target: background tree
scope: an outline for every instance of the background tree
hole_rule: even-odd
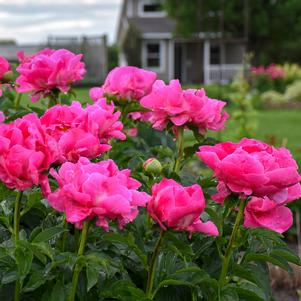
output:
[[[223,37],[231,36],[245,38],[248,43],[248,51],[254,52],[254,64],[276,62],[283,62],[288,61],[301,63],[301,20],[299,17],[301,14],[301,1],[297,0],[269,0],[265,1],[257,0],[226,0],[207,1],[199,0],[164,0],[164,6],[169,15],[177,21],[176,33],[185,36],[190,36],[199,32],[221,32]]]

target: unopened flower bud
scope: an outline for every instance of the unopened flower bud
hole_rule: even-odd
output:
[[[160,162],[155,158],[150,158],[144,162],[143,167],[146,172],[150,174],[160,175],[158,174],[160,174],[162,170],[162,166]]]
[[[12,81],[13,79],[13,72],[11,71],[7,71],[4,75],[2,79],[2,82],[7,83]]]

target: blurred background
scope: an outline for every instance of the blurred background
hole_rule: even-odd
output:
[[[12,63],[18,64],[17,53],[23,50],[27,56],[45,47],[56,48],[65,48],[77,53],[83,53],[88,75],[76,89],[78,99],[88,99],[89,87],[100,86],[111,69],[119,65],[133,65],[157,72],[159,78],[168,81],[175,78],[179,79],[184,87],[204,88],[209,97],[227,101],[231,117],[226,130],[218,134],[209,134],[220,140],[231,140],[236,141],[243,137],[258,138],[276,146],[284,146],[289,148],[300,165],[301,162],[301,0],[128,0],[0,0],[0,55],[5,57]],[[299,300],[301,293],[301,270],[294,266],[295,275],[289,275],[277,269],[271,269],[271,280],[280,301]],[[293,249],[301,255],[300,214],[301,206],[300,200],[294,203],[295,227],[286,234],[286,238]]]

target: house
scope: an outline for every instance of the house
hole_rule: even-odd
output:
[[[216,82],[225,83],[230,81],[238,71],[242,69],[242,65],[245,49],[245,43],[244,39],[240,38],[225,37],[221,38],[221,34],[217,32],[201,32],[196,34],[189,38],[185,38],[175,35],[175,30],[176,22],[168,17],[162,6],[158,0],[123,0],[117,35],[117,42],[121,50],[120,55],[120,65],[134,65],[157,72],[159,78],[168,81],[174,78],[180,79],[182,83],[198,84],[203,83],[207,84]]]

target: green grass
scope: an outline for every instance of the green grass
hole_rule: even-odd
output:
[[[301,162],[301,110],[283,109],[281,110],[265,110],[257,111],[257,123],[258,127],[253,138],[265,141],[268,143],[278,146],[284,145],[291,150],[294,156]],[[221,132],[220,137],[223,141],[226,140],[238,141],[234,134],[233,124],[231,125],[225,130]]]
[[[258,126],[255,137],[254,138],[262,140],[270,143],[272,142],[277,144],[275,145],[281,145],[282,143],[287,141],[286,145],[293,153],[295,157],[301,161],[301,110],[293,109],[282,110],[263,110],[257,112]],[[76,95],[77,95],[75,99],[84,103],[89,100],[89,88],[75,88]],[[221,132],[221,140],[229,140],[236,141],[233,128],[230,123],[229,127],[225,130]],[[22,105],[31,104],[31,103],[27,95],[22,98]],[[40,106],[40,104],[38,103],[34,105]]]

